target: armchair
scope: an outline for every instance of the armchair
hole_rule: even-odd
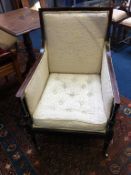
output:
[[[22,82],[22,77],[19,67],[18,60],[17,62],[17,57],[16,48],[17,38],[1,30],[0,31],[0,78],[5,77],[6,77],[10,74],[15,73],[17,78],[20,83]]]
[[[108,43],[109,35],[108,30],[110,25],[112,9],[108,8],[72,8],[67,9],[40,9],[40,17],[42,36],[44,47],[44,53],[39,61],[38,59],[37,61],[19,90],[16,95],[20,100],[25,118],[30,118],[29,126],[31,126],[33,138],[36,144],[35,135],[37,131],[52,130],[64,132],[84,132],[88,134],[92,134],[102,136],[104,139],[104,144],[103,151],[105,156],[108,156],[107,149],[110,142],[113,136],[113,126],[115,122],[115,115],[119,106],[120,102],[118,89],[114,72]]]

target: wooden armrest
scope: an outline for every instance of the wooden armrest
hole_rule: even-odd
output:
[[[114,96],[114,103],[116,104],[120,104],[119,90],[118,89],[116,78],[113,66],[112,62],[111,53],[109,45],[106,45],[107,54],[107,58],[109,70],[109,72],[111,80],[112,87]]]
[[[42,54],[39,59],[37,59],[32,67],[26,77],[24,81],[19,89],[16,94],[16,97],[22,99],[24,98],[24,92],[26,88],[34,73],[38,65],[42,58]]]
[[[17,53],[15,51],[5,50],[0,48],[0,58],[3,58],[15,55]]]

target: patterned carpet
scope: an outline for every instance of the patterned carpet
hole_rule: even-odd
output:
[[[131,108],[129,104],[131,104],[127,99],[121,97],[121,102],[122,104],[118,114],[117,115],[117,119],[115,127],[115,133],[114,138],[110,146],[109,151],[110,155],[108,159],[104,159],[101,153],[103,144],[103,141],[99,139],[88,138],[87,136],[83,135],[73,135],[65,134],[63,135],[54,133],[45,133],[37,138],[43,148],[40,154],[37,153],[31,140],[30,136],[23,127],[19,125],[20,117],[20,107],[19,103],[15,97],[15,94],[19,86],[16,80],[13,75],[9,78],[9,82],[6,82],[3,78],[0,82],[0,175],[131,175]]]

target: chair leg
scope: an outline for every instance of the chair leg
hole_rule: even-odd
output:
[[[32,140],[37,150],[40,151],[41,149],[41,148],[37,141],[36,136],[37,133],[36,132],[32,130],[32,133],[31,134]]]
[[[27,132],[31,137],[31,141],[32,140],[34,144],[36,149],[39,150],[40,150],[40,145],[39,147],[37,141],[36,137],[36,133],[32,128],[32,120],[29,115],[28,111],[26,110],[26,106],[24,100],[21,100],[20,102],[21,106],[20,104],[21,108],[21,116],[20,114],[21,117],[19,121],[20,121],[19,124],[20,126],[25,128]]]
[[[41,150],[41,148],[37,141],[36,137],[37,133],[37,132],[32,129],[33,128],[28,127],[28,131],[34,144],[35,148],[39,151]]]
[[[107,132],[106,135],[104,142],[103,153],[106,158],[108,157],[108,149],[110,142],[112,139],[114,134],[113,129],[110,128]]]
[[[20,83],[22,83],[23,79],[22,76],[19,65],[17,61],[17,55],[16,57],[13,61],[14,68],[17,78]]]
[[[8,81],[8,76],[5,76],[5,79],[7,83]]]

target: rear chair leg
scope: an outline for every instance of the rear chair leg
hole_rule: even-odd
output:
[[[39,151],[41,150],[41,148],[37,141],[36,134],[37,134],[36,131],[32,130],[32,128],[30,128],[30,133],[31,137],[36,149]]]
[[[106,158],[108,157],[108,149],[111,139],[112,141],[113,136],[114,132],[113,134],[113,129],[109,129],[106,134],[105,141],[104,139],[103,153]]]

